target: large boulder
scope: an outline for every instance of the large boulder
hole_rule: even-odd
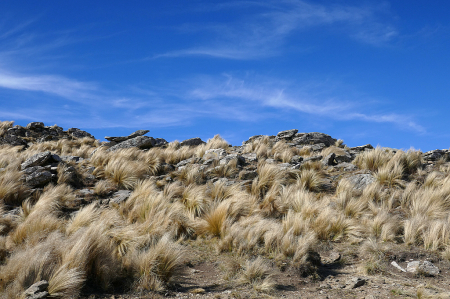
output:
[[[50,151],[47,151],[34,155],[21,164],[21,169],[23,170],[30,167],[37,166],[42,166],[50,164],[54,162],[60,162],[61,160],[59,156],[51,153]]]
[[[337,140],[326,134],[317,132],[314,132],[310,133],[297,133],[292,140],[292,144],[293,143],[297,145],[309,145],[323,143],[327,146],[331,146],[331,145],[335,144],[336,141]]]
[[[119,149],[123,149],[136,147],[140,149],[145,149],[152,148],[155,144],[155,140],[153,137],[143,136],[139,136],[134,138],[124,141],[109,148],[107,151],[114,151]]]
[[[287,130],[279,132],[276,137],[276,141],[285,140],[289,140],[299,131],[296,129],[290,129],[292,130]]]
[[[70,135],[76,138],[82,138],[87,137],[94,138],[91,134],[85,131],[81,130],[77,128],[69,128],[67,131]]]

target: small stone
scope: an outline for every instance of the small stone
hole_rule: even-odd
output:
[[[367,279],[359,277],[355,278],[352,278],[347,284],[347,288],[352,289],[360,287],[367,283]]]

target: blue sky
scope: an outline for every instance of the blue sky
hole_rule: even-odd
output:
[[[411,147],[425,151],[438,148],[449,148],[450,44],[450,2],[445,1],[269,1],[26,1],[0,1],[0,120],[15,120],[17,124],[25,125],[31,121],[42,121],[47,125],[57,124],[65,128],[79,127],[102,139],[105,135],[126,135],[137,129],[150,129],[149,135],[170,140],[200,137],[205,140],[219,133],[235,146],[253,135],[262,134],[273,135],[280,131],[295,128],[302,132],[323,132],[340,139],[350,146],[370,144],[407,149]]]

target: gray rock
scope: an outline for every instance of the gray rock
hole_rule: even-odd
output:
[[[337,164],[343,163],[345,162],[347,163],[352,161],[352,155],[351,157],[350,153],[346,153],[344,154],[340,154],[335,156],[335,160]]]
[[[27,124],[26,129],[33,130],[39,129],[43,129],[44,127],[44,123],[42,122],[29,122],[31,123]]]
[[[242,170],[239,174],[239,178],[242,180],[252,180],[258,176],[257,172],[255,171]]]
[[[255,153],[246,153],[241,155],[245,160],[246,164],[247,163],[257,162],[258,161],[257,156],[257,154]]]
[[[155,142],[154,147],[161,147],[167,145],[168,143],[165,139],[161,138],[155,138]]]
[[[349,163],[343,162],[345,163],[340,163],[335,166],[335,167],[339,169],[343,169],[345,171],[353,171],[358,169],[356,165]]]
[[[227,152],[223,149],[208,149],[210,150],[206,150],[205,153],[203,157],[207,159],[211,158],[215,158],[220,159],[226,156],[227,154]]]
[[[227,163],[234,159],[237,159],[237,165],[243,165],[245,163],[245,159],[240,155],[236,154],[230,154],[221,159],[219,163],[222,165],[229,164]]]
[[[331,153],[329,154],[325,157],[322,160],[322,165],[327,166],[331,166],[336,165],[335,158],[336,157],[335,153]]]
[[[408,272],[420,274],[426,276],[435,276],[439,274],[440,270],[432,263],[428,261],[422,261],[424,262],[418,261],[412,261],[407,264],[407,268],[406,271]]]
[[[283,140],[288,140],[292,138],[298,131],[297,129],[290,129],[292,130],[287,130],[279,132],[276,136],[276,141]]]
[[[350,150],[358,151],[358,152],[367,150],[374,149],[372,145],[371,144],[368,144],[360,146],[350,148]]]
[[[67,131],[69,134],[76,138],[82,138],[87,137],[94,138],[91,134],[85,131],[81,130],[77,128],[69,128]]]
[[[34,155],[21,164],[21,169],[23,170],[30,167],[37,166],[42,166],[50,163],[53,162],[53,156],[49,150],[45,152]]]
[[[200,145],[206,143],[199,138],[200,137],[196,137],[194,138],[188,139],[181,142],[180,145],[183,146],[195,146]]]
[[[267,159],[266,158],[265,163],[270,164],[276,164],[276,161],[273,159]]]
[[[423,154],[423,159],[427,161],[436,161],[444,157],[445,160],[448,160],[448,150],[440,150],[439,149],[435,150],[429,151]]]
[[[155,144],[155,140],[153,137],[143,136],[140,136],[127,140],[115,145],[110,147],[107,151],[114,151],[119,149],[123,149],[136,147],[140,149],[147,149],[153,147]]]
[[[302,133],[299,135],[296,134],[292,141],[294,144],[299,145],[309,145],[323,143],[327,146],[333,145],[336,141],[337,140],[328,135],[323,133],[315,132],[311,132],[313,133]]]
[[[347,282],[347,287],[348,289],[352,289],[360,287],[366,284],[367,280],[366,278],[356,277],[351,279]]]
[[[30,168],[29,168],[24,171],[25,177],[23,178],[26,184],[27,184],[33,187],[36,187],[44,185],[48,183],[52,180],[53,176],[51,172],[40,166],[35,166]]]
[[[83,160],[83,158],[76,156],[60,156],[61,160],[67,163],[70,162],[77,162],[81,160]]]
[[[112,198],[110,198],[109,203],[110,207],[112,205],[117,205],[125,201],[130,197],[131,193],[131,191],[127,190],[119,190],[113,194]]]
[[[303,157],[299,156],[300,155],[297,155],[293,156],[290,162],[292,164],[298,164],[302,162],[304,160]]]
[[[203,162],[203,165],[210,165],[214,163],[214,161],[218,160],[217,159],[211,158],[212,159],[208,159]]]
[[[105,139],[109,141],[113,141],[118,143],[140,136],[142,136],[151,131],[148,130],[138,130],[134,132],[127,136],[121,137],[113,137],[105,136]]]
[[[49,294],[47,291],[48,291],[48,287],[49,285],[47,281],[43,280],[38,282],[37,282],[32,285],[24,292],[25,298],[30,299],[40,299],[47,298]]]
[[[177,165],[176,163],[176,166],[177,168],[182,167],[188,165],[186,164],[194,163],[196,159],[194,158],[190,158],[188,159],[180,161]]]
[[[28,145],[26,141],[19,137],[15,135],[7,135],[1,138],[0,139],[0,144],[8,144],[14,146],[26,146]]]
[[[355,174],[357,175],[350,176],[347,180],[354,185],[355,189],[359,190],[363,190],[365,188],[369,185],[376,181],[376,178],[374,177],[370,174]]]
[[[314,144],[310,146],[311,150],[314,151],[320,151],[326,147],[327,146],[323,143],[317,143],[319,144]]]

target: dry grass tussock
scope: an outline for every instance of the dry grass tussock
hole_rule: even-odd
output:
[[[268,136],[257,138],[243,147],[243,153],[255,153],[260,161],[241,166],[235,159],[226,164],[203,165],[201,158],[208,149],[223,149],[229,153],[235,151],[217,134],[205,144],[195,147],[181,146],[179,142],[172,142],[165,147],[147,150],[129,149],[110,152],[91,139],[37,143],[26,150],[0,145],[0,215],[0,298],[20,298],[27,287],[40,280],[48,280],[51,298],[76,298],[88,289],[110,292],[134,289],[141,292],[166,290],[179,283],[178,278],[195,250],[215,250],[235,258],[229,278],[231,286],[250,286],[258,292],[271,292],[275,289],[277,268],[290,269],[299,275],[318,277],[321,249],[337,246],[350,248],[365,261],[359,264],[366,274],[384,273],[389,246],[417,246],[424,250],[438,253],[444,259],[450,260],[450,175],[435,165],[432,169],[423,167],[422,155],[417,151],[395,151],[378,148],[360,153],[353,162],[376,178],[376,182],[360,190],[336,170],[324,171],[320,161],[302,163],[297,170],[279,166],[280,162],[290,162],[294,155],[317,155],[308,146],[298,149],[283,142],[274,143]],[[36,192],[21,182],[20,164],[33,154],[47,149],[59,154],[87,157],[82,163],[60,163],[57,180]],[[76,202],[76,186],[66,172],[71,166],[81,177],[90,166],[96,178],[90,187],[93,191],[77,209],[69,210],[67,203]],[[117,189],[130,189],[129,198],[118,204],[104,204]],[[322,150],[321,154],[344,154],[349,150],[340,143]],[[257,175],[252,181],[241,181],[237,175],[240,170],[256,171]],[[172,171],[178,162],[192,157],[191,162]],[[208,249],[197,245],[208,241]],[[273,165],[265,159],[275,159]],[[323,182],[334,181],[332,186]]]
[[[13,127],[14,123],[14,121],[0,121],[0,137],[4,135],[8,129]]]

